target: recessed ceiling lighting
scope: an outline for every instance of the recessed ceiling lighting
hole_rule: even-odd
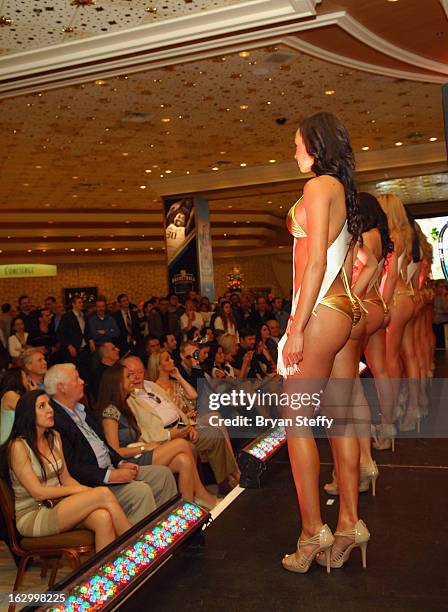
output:
[[[145,171],[146,173],[150,173],[153,171],[150,169],[146,169]]]
[[[28,251],[26,252],[31,253],[32,251],[32,249],[28,249]]]
[[[251,57],[250,56],[250,52],[246,51],[243,51],[239,53],[239,56],[243,58]]]
[[[96,80],[95,79],[95,84],[99,86],[102,86],[107,84],[107,81],[100,79]]]
[[[330,96],[335,94],[336,93],[335,90],[329,89],[324,91],[325,95],[326,95]]]
[[[218,171],[219,169],[220,168],[216,166],[211,169],[214,171]]]
[[[190,171],[186,171],[186,174],[189,175],[190,173]]]
[[[250,107],[246,104],[241,104],[240,107],[241,110],[246,110]]]
[[[272,204],[272,201],[267,201],[267,204]]]
[[[126,152],[124,152],[123,151],[122,156],[127,156],[130,154]]]
[[[75,248],[71,248],[70,250],[71,252],[75,252],[76,249]]]
[[[398,147],[403,145],[403,142],[399,141],[395,143],[395,147],[396,146]]]
[[[123,250],[128,251],[129,250],[128,247],[124,247],[126,248]]]
[[[40,169],[43,167],[40,165],[36,165],[35,167],[36,169]]]
[[[220,151],[220,153],[219,151],[220,155],[225,155],[228,153],[225,151]]]
[[[362,149],[363,151],[367,151],[371,148],[368,146],[363,146]]]
[[[77,179],[80,177],[76,176],[72,176],[72,179],[76,180]]]
[[[226,237],[227,237],[227,233],[224,233],[223,236]]]
[[[270,158],[269,163],[276,163],[277,160],[273,159],[271,159]]]
[[[114,251],[117,249],[114,247],[112,247],[111,250]]]
[[[169,123],[171,120],[171,118],[167,117],[165,117],[160,120],[164,123]]]
[[[438,140],[438,138],[436,137],[433,137],[429,138],[430,143],[431,142],[434,142]]]
[[[273,103],[271,101],[267,101],[267,105],[271,105]]]
[[[96,250],[101,251],[103,250],[103,249],[101,247]]]
[[[154,250],[154,247],[150,247],[149,251],[150,250]]]
[[[89,248],[84,248],[84,251],[87,252],[89,251]]]
[[[140,185],[140,189],[146,189],[146,185]]]
[[[171,174],[172,172],[172,170],[165,170],[166,175],[167,174]]]
[[[241,168],[242,167],[246,167],[247,165],[247,164],[243,162],[244,163],[240,163]]]

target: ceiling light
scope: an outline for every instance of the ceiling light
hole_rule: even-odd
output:
[[[107,84],[107,81],[100,79],[96,80],[95,79],[95,84],[99,86],[102,86]]]
[[[76,180],[77,179],[80,177],[76,176],[72,176],[72,179]]]
[[[189,175],[190,173],[190,171],[186,171],[186,174]]]
[[[269,160],[269,163],[276,163],[277,160],[273,159]]]
[[[165,170],[166,175],[167,174],[171,174],[172,172],[172,170]]]
[[[146,189],[146,185],[142,185],[141,184],[140,189]]]
[[[403,145],[403,142],[399,141],[395,143],[395,147],[396,146],[398,147]]]
[[[154,247],[150,247],[149,251],[150,250],[154,250]]]
[[[271,105],[273,103],[271,101],[267,101],[267,105]]]
[[[168,117],[165,117],[160,120],[164,123],[168,123],[172,120]]]
[[[103,249],[101,247],[96,250],[101,251],[103,250]]]
[[[112,247],[111,250],[114,251],[117,249],[114,247]]]
[[[126,248],[123,250],[128,251],[129,250],[128,247],[124,247]]]
[[[76,249],[75,248],[71,248],[70,250],[71,252],[75,252]]]
[[[31,253],[32,251],[32,249],[28,249],[28,251],[26,252]]]
[[[330,90],[325,90],[324,94],[330,96],[335,94],[336,93],[335,90],[334,90],[328,89]]]
[[[433,137],[429,138],[430,143],[431,142],[434,142],[438,140],[438,138],[436,137]]]
[[[84,251],[87,252],[89,251],[89,248],[84,248]]]
[[[246,167],[248,165],[245,163],[240,163],[241,168],[242,167]]]
[[[130,154],[126,152],[124,152],[123,151],[122,156],[127,156]]]
[[[371,148],[368,146],[363,146],[362,149],[363,151],[367,151]]]
[[[240,107],[241,110],[246,110],[250,107],[246,104],[241,104]]]
[[[36,165],[35,167],[36,169],[40,169],[43,167],[40,165]]]
[[[246,51],[243,51],[239,53],[239,56],[243,58],[251,57],[250,56],[250,52]]]
[[[150,173],[153,171],[150,169],[146,169],[145,171],[146,173]]]
[[[267,201],[267,204],[272,204],[272,201]]]
[[[226,237],[227,237],[227,233],[224,233],[223,236]]]
[[[214,171],[218,171],[219,169],[219,167],[215,166],[211,169]]]

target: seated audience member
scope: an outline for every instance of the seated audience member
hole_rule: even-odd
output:
[[[204,364],[207,360],[209,356],[212,344],[208,342],[204,343],[203,341],[201,342],[196,344],[197,350],[198,348],[197,358],[198,364],[201,369]]]
[[[278,323],[280,331],[280,336],[283,335],[286,330],[287,325],[289,317],[288,312],[284,308],[283,303],[283,299],[279,297],[274,297],[273,302],[272,317],[276,319]]]
[[[52,317],[55,315],[56,311],[56,305],[57,299],[53,296],[48,296],[44,301],[44,308],[45,310],[49,310]]]
[[[250,319],[252,315],[252,306],[248,294],[241,294],[239,301],[239,306],[233,309],[234,315],[239,331],[246,328],[250,322]]]
[[[244,372],[241,370],[235,369],[234,364],[234,359],[238,351],[238,344],[237,339],[235,335],[229,333],[225,333],[218,338],[218,343],[222,348],[224,355],[224,365],[225,369],[230,377],[240,378],[244,378]]]
[[[159,346],[168,351],[172,357],[176,359],[178,358],[177,349],[178,344],[176,338],[174,334],[163,334],[160,339]]]
[[[277,363],[278,349],[278,344],[282,334],[279,324],[277,319],[272,319],[267,322],[267,326],[270,332],[270,336],[266,340],[265,342],[274,362]]]
[[[143,389],[150,394],[144,401],[158,412],[160,419],[157,427],[153,418],[148,425],[145,421],[146,414],[140,409],[136,413],[130,397],[130,404],[133,409],[142,434],[142,438],[147,442],[160,441],[160,436],[166,435],[163,428],[165,423],[172,423],[176,415],[187,425],[191,424],[195,416],[192,408],[191,401],[196,399],[197,395],[194,389],[181,377],[170,356],[166,351],[152,354],[149,361],[148,376],[150,380],[144,381],[144,374],[133,378],[136,390]],[[238,476],[238,468],[228,439],[220,428],[200,424],[197,428],[193,426],[189,430],[188,439],[197,453],[206,453],[216,480],[222,491],[228,484],[234,484]]]
[[[95,400],[98,398],[98,392],[103,373],[118,362],[120,357],[118,348],[111,342],[105,342],[98,347],[97,351],[100,362],[98,366],[92,371],[89,382],[89,390],[92,394]]]
[[[254,353],[256,341],[256,333],[252,329],[248,328],[243,328],[240,332],[240,340],[238,349],[236,355],[235,353],[233,364],[235,369],[241,370],[243,363],[243,359],[246,353],[249,352]],[[250,373],[248,377],[252,377]]]
[[[176,364],[182,377],[197,391],[198,379],[203,378],[203,373],[199,363],[199,351],[200,353],[199,345],[189,341],[187,342],[183,342],[180,347],[180,361]]]
[[[213,378],[236,378],[232,367],[225,368],[226,362],[222,347],[218,344],[211,347],[208,357],[204,364],[203,368],[206,373]]]
[[[92,530],[95,535],[95,548],[97,552],[115,540],[117,536],[126,532],[131,526],[122,509],[110,489],[103,487],[90,488],[79,483],[71,475],[67,467],[60,435],[54,428],[54,412],[47,395],[40,390],[32,390],[24,394],[18,401],[13,429],[7,441],[0,449],[0,462],[2,477],[9,481],[14,491],[15,503],[15,518],[17,530],[23,537],[43,537],[65,532],[80,527]]]
[[[24,351],[21,356],[21,359],[24,371],[28,381],[39,388],[44,389],[44,377],[47,371],[47,363],[44,355],[40,349],[36,348],[29,348]]]
[[[28,341],[28,345],[41,349],[47,356],[49,360],[56,349],[57,342],[57,338],[51,325],[52,317],[50,309],[43,309],[36,311],[36,317],[37,323],[33,330],[29,333]]]
[[[191,298],[185,302],[185,312],[180,318],[180,327],[181,331],[184,336],[184,340],[187,340],[187,334],[193,329],[202,330],[204,326],[204,321],[200,313],[196,311],[196,306],[195,302]]]
[[[214,330],[217,337],[222,334],[227,333],[235,335],[238,342],[238,334],[237,325],[233,315],[232,307],[230,302],[223,300],[220,305],[219,312],[214,322]]]
[[[74,295],[70,301],[72,309],[64,314],[58,327],[57,335],[61,348],[61,356],[66,362],[70,362],[74,364],[83,376],[87,377],[90,370],[90,350],[88,342],[88,331],[83,310],[83,300],[79,295]]]
[[[265,363],[266,367],[266,374],[270,373],[273,369],[274,365],[276,369],[278,351],[277,350],[277,344],[272,340],[269,326],[267,324],[263,324],[260,329],[257,339],[257,353],[263,355],[264,359],[259,363]],[[274,354],[272,351],[273,348]],[[264,367],[262,367],[263,371]]]
[[[258,331],[260,329],[261,325],[266,323],[272,316],[265,297],[259,296],[256,300],[255,306],[255,310],[250,317],[247,323],[251,328]]]
[[[150,357],[152,353],[161,351],[160,339],[156,336],[152,335],[146,337],[144,343],[145,348],[145,352],[146,362],[149,357]]]
[[[105,298],[101,297],[95,301],[96,313],[89,317],[87,324],[89,337],[96,347],[106,343],[114,343],[114,341],[118,341],[120,334],[115,318],[108,313],[107,312],[107,303]]]
[[[150,333],[160,339],[163,334],[173,334],[177,337],[180,332],[179,321],[179,317],[176,312],[171,312],[169,309],[169,303],[167,298],[160,298],[158,306],[152,309],[149,320],[149,327]]]
[[[16,406],[21,396],[29,390],[36,388],[33,382],[28,381],[24,372],[21,368],[13,367],[6,371],[1,382],[0,397],[0,444],[3,444],[10,434],[14,420]]]
[[[24,321],[22,317],[16,317],[13,321],[11,326],[12,330],[12,334],[8,339],[8,351],[11,357],[15,358],[19,357],[23,350],[24,350],[29,346],[28,342],[28,338],[29,334],[25,329],[25,325]]]
[[[104,375],[100,387],[97,411],[102,415],[105,437],[110,447],[129,461],[141,465],[163,465],[169,467],[172,472],[179,474],[179,490],[185,500],[191,502],[195,500],[209,508],[214,507],[218,501],[207,491],[200,480],[197,470],[195,459],[190,446],[186,439],[188,432],[185,428],[177,439],[168,440],[163,443],[145,443],[140,441],[141,433],[133,412],[128,402],[129,397],[134,388],[133,375],[126,365],[117,364],[108,370]],[[124,362],[143,370],[143,363],[137,357],[127,357]],[[140,400],[134,397],[134,403]],[[149,410],[145,405],[143,410]]]
[[[91,412],[80,403],[84,393],[84,383],[73,364],[58,364],[49,369],[45,377],[45,387],[51,398],[51,404],[54,410],[55,429],[60,433],[68,468],[73,476],[82,484],[93,487],[104,485],[114,485],[111,490],[122,506],[130,522],[135,524],[174,496],[177,490],[174,478],[170,470],[163,466],[138,466],[125,460],[106,444],[100,427],[95,420]]]
[[[134,311],[126,294],[122,293],[117,296],[117,301],[119,306],[119,310],[113,314],[119,331],[119,335],[116,342],[119,347],[121,357],[129,351],[138,353],[142,350],[143,342],[143,337],[140,330],[140,323],[138,315]]]

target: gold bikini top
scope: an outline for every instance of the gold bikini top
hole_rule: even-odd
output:
[[[290,209],[287,215],[286,225],[288,230],[290,234],[296,238],[302,238],[307,237],[305,230],[300,226],[295,217],[295,212],[296,206],[302,201],[303,195]]]

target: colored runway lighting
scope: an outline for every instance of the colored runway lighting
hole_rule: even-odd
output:
[[[81,569],[74,578],[56,588],[66,594],[65,602],[46,606],[38,609],[53,612],[90,612],[105,611],[117,606],[118,601],[137,588],[142,579],[152,572],[183,542],[189,537],[200,530],[210,517],[209,513],[198,505],[180,500],[147,524],[131,531],[132,535],[122,541],[119,547],[107,547],[105,555],[101,556],[94,563],[86,562],[87,570]]]
[[[278,427],[268,431],[261,435],[241,449],[238,458],[238,462],[241,473],[240,482],[240,486],[246,488],[261,488],[261,477],[266,468],[267,462],[286,442],[286,430],[282,427]]]

